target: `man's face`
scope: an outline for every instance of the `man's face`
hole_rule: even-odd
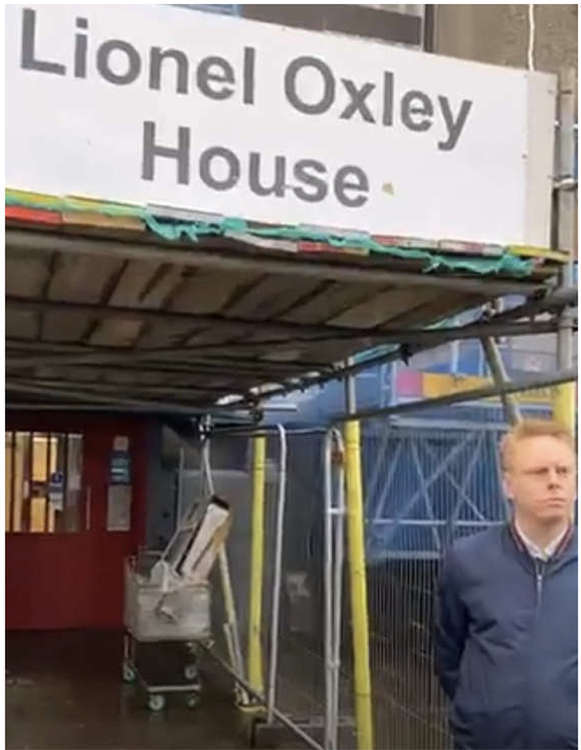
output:
[[[562,440],[549,436],[535,436],[516,441],[504,479],[505,491],[514,504],[516,512],[542,523],[551,523],[570,520],[576,493],[576,476],[575,457],[572,449]]]

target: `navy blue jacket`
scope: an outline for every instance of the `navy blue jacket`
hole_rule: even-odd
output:
[[[445,562],[440,585],[435,640],[436,670],[444,690],[452,702],[450,721],[457,745],[476,750],[503,750],[507,749],[562,750],[577,746],[577,531],[570,531],[551,560],[545,563],[532,558],[511,526],[507,525],[461,539],[452,548]]]

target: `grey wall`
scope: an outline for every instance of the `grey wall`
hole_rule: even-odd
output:
[[[335,32],[418,46],[421,42],[421,19],[416,15],[396,11],[400,6],[376,6],[352,4],[330,5],[304,4],[266,4],[262,5],[240,4],[239,11],[244,18],[274,23],[287,26],[320,31]]]
[[[434,53],[487,63],[524,68],[528,67],[527,56],[529,37],[528,5],[507,4],[503,5],[455,4],[455,5],[435,5]],[[542,71],[557,73],[561,67],[577,67],[577,23],[578,13],[576,4],[537,4],[535,8],[535,68]]]
[[[153,419],[148,428],[148,456],[147,479],[146,522],[146,544],[149,549],[160,549],[164,547],[165,540],[169,538],[173,530],[173,508],[175,501],[173,493],[173,466],[168,463],[168,457],[164,452],[163,439],[164,429],[161,423]]]

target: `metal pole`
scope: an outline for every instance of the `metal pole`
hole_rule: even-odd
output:
[[[482,337],[481,342],[485,355],[495,383],[499,386],[507,384],[509,380],[499,348],[494,338],[490,337]],[[512,425],[520,421],[521,415],[519,407],[514,397],[512,397],[505,393],[501,393],[501,399],[507,421]]]
[[[261,632],[264,564],[264,509],[266,437],[254,437],[253,442],[253,492],[251,546],[251,557],[249,603],[248,660],[248,670],[249,682],[253,689],[262,694],[264,690],[262,667]]]
[[[233,653],[231,655],[232,666],[240,676],[244,677],[244,671],[242,654],[240,644],[235,603],[232,587],[228,561],[225,546],[223,545],[220,550],[219,557],[219,561],[223,592],[227,621],[224,626],[228,633],[227,638],[231,641]],[[240,705],[245,706],[249,703],[248,695],[238,689],[237,694],[238,701]]]
[[[325,437],[324,446],[324,506],[325,520],[324,551],[324,638],[325,660],[325,711],[324,744],[325,750],[335,750],[332,731],[333,719],[333,706],[334,702],[332,674],[333,668],[332,664],[333,660],[332,603],[332,516],[331,512],[332,504],[332,468],[331,459],[332,431],[329,431]]]
[[[183,511],[184,474],[185,466],[185,453],[182,445],[180,448],[180,453],[178,473],[177,492],[177,510],[176,517],[178,527],[182,519]]]
[[[227,620],[224,627],[232,668],[244,678],[244,668],[239,636],[236,609],[232,586],[228,560],[225,546],[223,543],[218,554],[225,611]],[[211,469],[210,450],[210,439],[206,435],[202,445],[202,480],[206,485],[209,494],[214,495],[215,491]],[[249,701],[248,694],[241,690],[238,682],[236,692],[239,705],[248,705]],[[209,428],[209,420],[204,427]]]
[[[212,435],[227,435],[233,437],[267,437],[277,426],[264,425],[253,429],[245,426],[239,427],[237,426],[231,427],[213,428]],[[285,435],[324,435],[328,432],[328,427],[317,427],[315,428],[305,428],[285,429]]]
[[[345,512],[344,499],[344,447],[341,433],[335,428],[331,428],[325,437],[324,446],[325,533],[324,580],[325,602],[325,631],[324,635],[325,651],[326,701],[324,742],[326,750],[336,750],[338,746],[340,656],[341,644],[341,628],[342,576],[344,557],[344,516]],[[333,504],[333,475],[332,448],[335,439],[341,459],[336,479],[337,493],[337,503]]]
[[[273,607],[271,629],[270,667],[269,678],[267,712],[267,722],[271,723],[273,719],[276,694],[276,684],[278,659],[281,576],[285,506],[286,500],[287,466],[287,445],[285,429],[282,425],[277,425],[280,441],[279,471],[275,555],[275,562],[272,605]]]
[[[289,384],[267,390],[262,390],[260,394],[261,398],[272,398],[276,396],[282,396],[294,391],[311,387],[346,378],[346,376],[367,370],[380,364],[402,360],[402,348],[400,344],[404,339],[408,340],[413,354],[428,350],[447,342],[459,339],[477,338],[484,332],[496,335],[537,335],[541,333],[553,333],[558,328],[554,321],[537,321],[533,323],[506,323],[501,326],[483,325],[459,326],[454,329],[443,329],[431,331],[410,331],[407,336],[397,332],[397,342],[390,351],[345,367],[335,368],[333,373],[299,378]],[[389,345],[388,340],[395,337],[387,333],[383,337],[384,345]],[[425,341],[427,335],[432,341]],[[245,403],[242,398],[237,403]]]
[[[348,540],[352,618],[354,670],[355,675],[355,707],[358,750],[373,750],[373,734],[370,667],[369,660],[369,629],[365,554],[359,423],[354,419],[347,419],[345,426],[347,503]],[[350,376],[346,383],[346,404],[348,414],[354,415],[356,409],[354,380]]]
[[[572,176],[575,157],[575,138],[574,129],[576,109],[575,103],[576,93],[576,79],[575,70],[569,68],[562,71],[559,77],[559,121],[558,176],[559,182]],[[560,187],[558,194],[558,249],[570,253],[570,260],[563,268],[560,276],[561,286],[573,286],[573,256],[577,245],[576,238],[576,196],[574,192]],[[553,411],[554,418],[559,421],[573,434],[575,430],[575,384],[567,383],[559,386],[554,390]],[[557,349],[558,368],[563,369],[573,367],[573,321],[570,308],[566,308],[560,313]]]
[[[337,501],[335,511],[335,569],[334,592],[334,638],[333,643],[334,647],[333,660],[334,673],[333,678],[334,687],[333,694],[333,735],[336,747],[338,747],[338,730],[340,703],[339,698],[341,650],[342,598],[343,571],[344,559],[345,509],[345,452],[343,440],[340,431],[336,430],[334,432],[340,456],[340,461],[337,482]]]
[[[553,415],[555,419],[563,424],[572,435],[575,431],[576,416],[575,395],[575,384],[571,382],[559,384],[555,389],[553,403]],[[559,327],[557,343],[557,359],[559,368],[571,368],[573,364],[573,321],[569,310],[564,310],[561,314],[559,320]],[[567,275],[572,275],[572,268],[568,266],[561,271],[561,278]]]
[[[483,399],[499,395],[503,393],[515,393],[548,387],[575,380],[577,379],[577,371],[573,367],[556,373],[528,380],[513,381],[502,386],[494,385],[476,389],[468,390],[440,397],[425,399],[413,402],[399,404],[393,407],[388,407],[363,410],[352,415],[357,419],[364,419],[392,414],[399,414],[409,412],[415,412],[456,403]],[[341,414],[332,417],[331,421],[336,424],[351,421],[352,417]]]

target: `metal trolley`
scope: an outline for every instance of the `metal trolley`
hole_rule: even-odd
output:
[[[186,705],[192,709],[200,702],[201,686],[195,655],[197,644],[210,642],[210,589],[208,583],[182,583],[178,588],[170,589],[151,578],[152,567],[162,558],[162,553],[142,552],[137,556],[128,558],[125,563],[124,647],[122,669],[123,680],[127,683],[139,682],[147,694],[147,705],[151,711],[162,711],[166,704],[166,695],[172,693],[186,694]],[[175,684],[152,684],[137,667],[137,651],[139,643],[170,643],[183,642],[190,657],[183,666],[183,681]]]

